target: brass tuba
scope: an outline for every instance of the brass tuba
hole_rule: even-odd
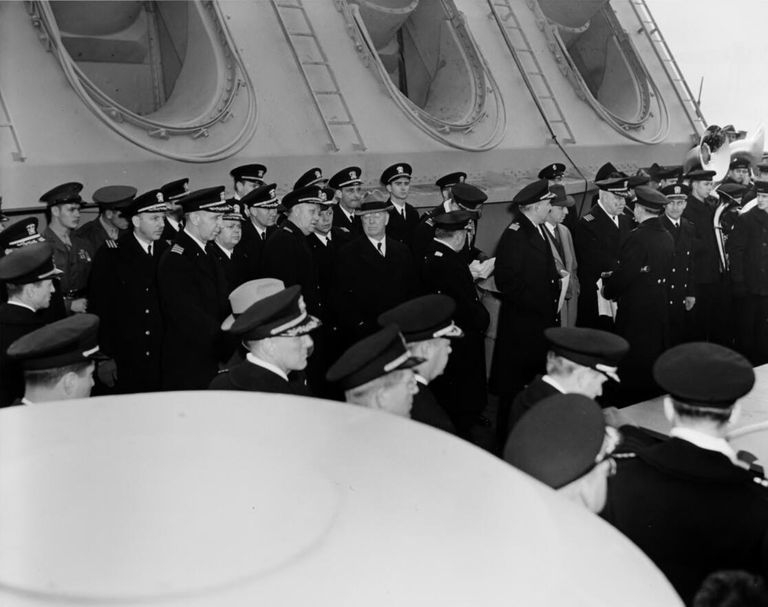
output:
[[[730,151],[727,137],[721,128],[713,124],[703,134],[698,145],[692,148],[687,154],[683,164],[683,174],[699,166],[705,170],[715,171],[714,181],[720,181],[725,177],[728,171],[730,162]]]

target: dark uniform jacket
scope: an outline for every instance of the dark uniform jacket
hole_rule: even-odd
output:
[[[176,230],[166,217],[164,220],[164,227],[163,231],[161,235],[161,239],[165,241],[166,243],[171,244],[173,243],[178,235],[180,230]]]
[[[685,297],[695,297],[694,266],[694,253],[695,229],[693,223],[681,216],[677,229],[667,215],[662,215],[661,222],[664,227],[673,237],[675,248],[674,259],[670,274],[667,278],[667,296],[670,336],[670,345],[675,345],[687,341],[690,336],[692,317],[692,311],[685,311]]]
[[[485,333],[490,321],[490,315],[479,299],[470,271],[461,254],[441,241],[433,240],[431,250],[424,260],[421,279],[429,292],[449,295],[456,303],[453,321],[464,331],[464,337],[452,341],[452,351],[444,373],[432,382],[432,387],[440,403],[447,409],[459,432],[465,431],[474,424],[487,405],[487,392],[485,346]]]
[[[701,201],[691,195],[687,197],[687,204],[682,216],[691,221],[694,225],[695,238],[694,243],[694,278],[696,284],[706,284],[718,282],[720,278],[720,266],[718,248],[714,228],[714,208],[707,203]]]
[[[386,229],[386,236],[403,244],[411,248],[415,229],[420,222],[419,214],[413,206],[408,203],[404,204],[405,214],[405,219],[396,209],[390,198],[389,202],[393,204],[393,208],[389,210],[389,220]]]
[[[333,206],[333,227],[339,228],[342,239],[341,245],[349,242],[358,236],[363,234],[362,222],[359,216],[354,216],[351,222],[338,203]]]
[[[755,207],[739,217],[728,240],[728,248],[730,263],[730,272],[735,292],[753,295],[768,296],[768,213]]]
[[[652,218],[641,223],[630,235],[622,246],[617,267],[613,274],[605,280],[604,297],[618,301],[616,331],[630,342],[630,350],[619,366],[619,374],[622,379],[622,388],[630,400],[638,401],[653,395],[655,389],[651,374],[651,367],[656,358],[669,346],[669,326],[667,290],[667,278],[671,273],[674,257],[674,239],[663,226],[660,218]]]
[[[24,381],[21,366],[17,363],[7,358],[7,350],[12,343],[21,337],[43,326],[44,322],[42,315],[18,304],[4,303],[0,305],[0,407],[11,406],[17,398],[24,396]]]
[[[693,444],[678,438],[672,438],[658,445],[639,450],[635,458],[619,459],[617,474],[608,480],[607,504],[601,515],[645,552],[667,577],[688,605],[707,575],[717,570],[744,570],[764,575],[768,566],[768,489],[755,481],[754,474],[735,465],[721,453],[702,449]]]
[[[456,433],[454,425],[445,410],[438,402],[432,390],[426,380],[417,375],[419,391],[414,395],[411,413],[411,419],[423,423],[450,433]]]
[[[358,339],[378,329],[377,317],[382,313],[417,295],[417,272],[409,248],[385,236],[385,257],[379,253],[367,236],[361,235],[342,247],[338,252],[335,277],[336,286],[333,293],[336,316],[348,339]]]
[[[253,280],[264,276],[263,271],[263,251],[266,241],[278,230],[277,226],[269,226],[266,230],[263,238],[254,226],[250,218],[246,218],[242,223],[242,236],[240,241],[236,246],[234,250],[248,258],[248,270],[245,281]]]
[[[275,373],[265,368],[246,360],[217,375],[210,384],[209,389],[216,390],[233,390],[293,394],[304,396],[310,396],[303,374],[298,374],[287,381]]]
[[[435,233],[435,227],[434,218],[447,212],[445,202],[422,215],[418,224],[414,229],[411,248],[415,259],[420,260],[429,255]],[[470,238],[468,238],[460,254],[467,265],[474,260],[485,261],[488,257],[486,254],[474,246],[474,236],[470,242]]]
[[[596,283],[600,278],[602,273],[613,270],[617,263],[621,246],[633,228],[632,220],[623,214],[618,217],[618,227],[599,204],[595,204],[586,215],[579,219],[575,226],[573,233],[576,256],[578,261],[578,276],[581,288],[579,296],[577,318],[580,326],[595,328],[603,328],[598,321],[597,290]]]
[[[74,232],[77,237],[89,243],[92,254],[94,257],[104,243],[108,240],[113,240],[101,223],[99,214],[95,219],[84,224],[78,227]],[[118,237],[126,232],[124,229],[118,232]]]
[[[211,250],[215,259],[217,260],[225,277],[227,285],[227,293],[231,293],[236,288],[248,280],[252,280],[251,276],[253,276],[251,260],[246,249],[239,249],[235,247],[229,257],[220,246],[214,242],[211,246]]]
[[[95,257],[91,274],[89,296],[89,311],[100,316],[99,339],[101,349],[115,360],[117,367],[117,389],[122,393],[157,391],[161,389],[163,336],[163,322],[158,287],[157,269],[159,260],[169,246],[161,239],[152,243],[152,257],[146,253],[133,234],[129,232],[120,237],[117,241],[107,240]]]
[[[319,270],[306,236],[292,221],[286,220],[283,225],[270,236],[264,246],[262,260],[263,276],[281,279],[287,287],[300,284],[302,293],[308,312],[323,319],[324,315],[319,287]]]
[[[530,383],[516,396],[511,405],[507,433],[509,433],[523,415],[529,411],[535,404],[548,397],[561,392],[551,384],[543,380],[543,376],[539,375]]]
[[[503,232],[497,248],[495,271],[495,281],[501,295],[501,305],[491,373],[491,387],[499,394],[511,395],[517,392],[533,379],[536,374],[544,370],[547,343],[543,333],[544,329],[558,324],[557,304],[560,287],[559,277],[549,244],[538,227],[522,214]]]
[[[226,346],[219,325],[230,312],[225,279],[208,246],[205,253],[186,232],[182,230],[171,248],[165,253],[160,261],[158,276],[161,307],[165,324],[162,364],[163,372],[163,388],[173,390],[206,388],[218,370],[218,362],[227,358]]]

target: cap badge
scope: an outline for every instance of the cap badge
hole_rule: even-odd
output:
[[[157,202],[160,203],[164,202],[163,194],[161,192],[157,192],[156,195]]]
[[[184,182],[183,185],[183,191],[185,192],[189,192],[189,187],[188,182]]]
[[[264,171],[262,170],[258,170],[257,173],[257,177],[259,178],[263,177],[264,173]]]
[[[352,170],[353,171],[349,171],[349,173],[350,179],[354,180],[358,178],[357,177],[356,171]]]
[[[313,173],[315,174],[315,178],[320,179],[322,176],[322,174],[320,170],[317,170]]]
[[[27,232],[29,236],[35,235],[36,231],[34,224],[28,224],[26,227]]]
[[[320,189],[318,193],[318,199],[321,201],[327,201],[327,196],[324,190]]]
[[[397,172],[397,173],[402,174],[404,171],[403,167],[398,165],[396,168]]]
[[[271,198],[275,198],[276,196],[276,191],[275,189],[271,189],[269,192],[270,199]]]
[[[556,171],[557,169],[557,167],[554,163],[552,166],[552,171]]]
[[[682,193],[682,189],[681,186],[677,185],[674,188],[674,193],[676,194],[680,194]]]
[[[465,180],[465,177],[463,175],[459,177],[459,180],[462,184]]]

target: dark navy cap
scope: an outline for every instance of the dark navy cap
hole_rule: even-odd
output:
[[[457,184],[465,182],[467,175],[465,172],[454,172],[443,176],[438,179],[435,183],[438,187],[442,189],[451,187]]]
[[[355,215],[363,215],[376,212],[386,211],[394,207],[392,204],[382,192],[378,190],[373,190],[366,193],[359,208],[355,210]]]
[[[55,267],[53,260],[53,248],[49,242],[36,242],[19,248],[0,258],[0,281],[19,285],[32,283],[43,280],[60,276],[63,272]]]
[[[255,302],[236,318],[229,330],[230,333],[237,335],[244,341],[258,340],[276,337],[291,337],[304,335],[321,326],[320,320],[307,313],[299,284],[289,287]]]
[[[472,221],[476,216],[473,212],[460,210],[458,211],[453,211],[435,216],[432,220],[436,228],[451,231],[455,231],[465,229],[471,220]]]
[[[768,162],[764,161],[756,165],[756,168],[758,172],[763,173],[768,173]]]
[[[279,200],[277,196],[277,186],[275,182],[270,184],[265,184],[255,188],[243,196],[239,201],[247,208],[253,207],[264,208],[276,208],[279,204]]]
[[[328,188],[323,187],[318,185],[314,185],[291,191],[283,197],[281,203],[284,208],[289,209],[299,204],[327,204],[329,199],[328,192]]]
[[[247,181],[262,184],[264,180],[264,176],[268,169],[263,164],[247,164],[235,168],[230,171],[231,177],[236,181]]]
[[[594,180],[595,182],[613,178],[623,178],[627,177],[626,173],[618,170],[611,162],[607,162],[599,168],[596,174]]]
[[[381,176],[380,181],[384,186],[396,179],[403,178],[411,179],[412,175],[412,168],[410,164],[406,163],[399,163],[390,166],[384,170]]]
[[[360,167],[351,166],[353,167],[348,167],[338,172],[329,179],[328,186],[336,190],[349,186],[362,184],[361,171]]]
[[[38,232],[38,219],[34,217],[27,217],[9,225],[4,231],[0,232],[0,256],[5,249],[19,248],[37,242],[42,242],[43,239]]]
[[[628,193],[629,189],[629,178],[625,177],[614,177],[596,181],[595,184],[599,189],[617,194]]]
[[[319,167],[315,167],[303,173],[295,183],[293,188],[294,190],[313,185],[327,185],[328,179],[323,177],[322,171]]]
[[[657,212],[661,212],[665,208],[669,201],[664,194],[657,190],[648,186],[640,186],[635,189],[636,199],[636,204],[639,204],[647,209]]]
[[[148,213],[165,212],[169,206],[165,203],[163,194],[160,189],[155,189],[144,193],[134,199],[126,212],[130,215],[135,215],[141,213]]]
[[[165,201],[173,201],[186,195],[189,193],[189,178],[182,178],[165,184],[159,189],[162,193]]]
[[[630,175],[627,179],[628,183],[628,188],[633,189],[639,186],[647,185],[650,181],[650,176],[643,174]]]
[[[39,370],[55,368],[77,363],[108,358],[99,352],[98,339],[99,318],[92,314],[76,314],[52,323],[25,335],[12,343],[7,352],[10,359],[20,361],[23,370]]]
[[[410,356],[403,337],[396,325],[390,325],[367,337],[352,346],[331,366],[326,375],[326,379],[330,382],[338,382],[344,390],[352,389],[394,371],[402,369],[408,369],[424,362],[423,358]]]
[[[216,213],[223,213],[231,211],[231,207],[226,201],[223,195],[226,186],[217,186],[194,191],[182,198],[177,200],[177,204],[181,205],[185,213],[190,213],[196,211],[206,211]]]
[[[83,188],[83,184],[76,182],[70,182],[55,187],[44,194],[40,198],[40,202],[46,203],[48,207],[63,204],[82,204],[82,200],[80,193]]]
[[[512,205],[524,206],[552,199],[555,195],[549,190],[548,180],[542,179],[527,185],[515,195],[512,201]]]
[[[669,200],[680,199],[680,198],[685,199],[689,196],[691,192],[691,188],[687,185],[678,183],[679,184],[673,184],[666,186],[660,190]]]
[[[678,178],[682,175],[683,171],[683,167],[680,165],[674,165],[672,166],[659,166],[656,172],[655,176],[658,180],[665,179]]]
[[[283,281],[275,278],[262,278],[249,281],[234,289],[228,296],[232,313],[225,319],[221,325],[222,330],[227,331],[231,328],[237,318],[250,308],[253,304],[269,296],[284,290],[285,288]]]
[[[488,200],[488,196],[482,190],[475,186],[467,183],[460,183],[453,186],[451,197],[459,206],[468,211],[477,211],[478,207]]]
[[[676,400],[692,406],[715,408],[728,408],[738,399],[749,393],[755,382],[754,370],[748,360],[741,355],[727,348],[716,344],[700,342],[692,342],[673,347],[664,352],[656,361],[653,368],[653,375],[659,386],[666,391]]]
[[[751,164],[750,159],[744,156],[737,156],[730,159],[729,170],[746,168],[746,169],[750,168]]]
[[[543,179],[552,180],[562,176],[564,173],[566,168],[565,164],[561,163],[553,163],[546,166],[540,170],[537,176],[539,179]]]
[[[111,185],[100,188],[94,192],[92,197],[94,202],[97,203],[101,210],[112,209],[120,209],[128,207],[136,195],[137,189],[131,186],[117,185]]]
[[[685,179],[691,181],[712,181],[716,174],[715,171],[701,169],[699,168],[687,172],[683,177]]]
[[[742,184],[732,183],[724,183],[717,187],[715,191],[718,195],[722,195],[734,201],[736,201],[742,198],[747,190],[746,186]]]
[[[244,221],[245,218],[242,212],[242,206],[240,202],[234,198],[231,198],[226,201],[229,206],[230,206],[230,210],[225,212],[222,217],[222,220]]]
[[[768,181],[761,181],[757,180],[759,181],[755,181],[755,191],[758,193],[768,193]],[[1,237],[3,235],[1,234],[0,234]]]
[[[550,343],[550,348],[555,354],[578,364],[589,367],[601,372],[615,381],[619,381],[617,370],[618,363],[626,354],[630,347],[627,340],[615,334],[600,330],[588,328],[570,327],[551,327],[544,330],[544,335]]]
[[[582,395],[570,393],[550,396],[536,404],[522,416],[510,433],[504,450],[503,459],[518,469],[555,489],[560,488],[584,476],[595,466],[604,444],[606,426],[602,410],[595,401]]]
[[[553,184],[555,185],[550,186],[550,192],[554,194],[554,198],[551,199],[551,206],[568,207],[572,207],[576,204],[574,198],[566,194],[565,188],[561,185]]]
[[[379,315],[377,322],[382,327],[393,325],[399,327],[406,341],[410,343],[444,337],[450,338],[463,336],[463,331],[454,323],[452,318],[456,307],[454,300],[449,296],[441,294],[430,294],[407,301]]]

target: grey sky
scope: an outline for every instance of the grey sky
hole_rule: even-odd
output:
[[[723,126],[731,122],[738,129],[752,131],[759,125],[768,123],[768,86],[764,66],[768,52],[768,0],[646,0],[664,36],[695,95],[698,91],[700,79],[704,78],[702,97],[702,110],[708,123]]]

